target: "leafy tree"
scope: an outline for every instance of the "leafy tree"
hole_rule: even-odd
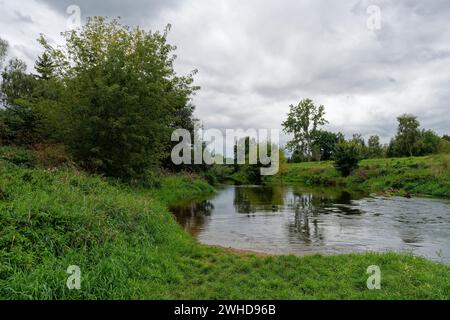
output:
[[[16,58],[9,61],[2,73],[1,91],[3,95],[3,100],[4,104],[8,105],[19,104],[18,100],[30,100],[36,83],[35,78],[30,74],[26,72],[27,68],[26,64],[22,61]]]
[[[362,157],[362,146],[357,140],[353,139],[349,141],[342,140],[336,145],[334,157],[334,166],[344,177],[348,176],[358,167],[358,163]]]
[[[339,141],[344,139],[343,133],[335,133],[323,130],[319,130],[314,134],[313,143],[313,150],[317,150],[316,160],[320,160],[325,161],[332,159],[334,151],[336,145]]]
[[[447,141],[450,142],[450,136],[448,135],[444,135],[443,134],[442,139]]]
[[[58,47],[51,46],[43,36],[40,41],[46,51],[38,65],[41,77],[48,77],[48,69],[52,68],[52,74],[59,79],[59,93],[39,101],[40,110],[48,130],[54,127],[55,138],[69,146],[76,161],[86,168],[99,171],[111,176],[126,178],[141,176],[154,166],[158,166],[170,153],[170,136],[173,130],[183,124],[191,124],[193,107],[190,103],[191,96],[198,88],[192,85],[194,72],[185,76],[178,76],[173,69],[175,47],[167,43],[168,27],[164,33],[156,32],[147,32],[139,28],[132,28],[121,25],[117,20],[109,21],[101,17],[88,18],[87,23],[79,30],[74,30],[64,33],[65,44]]]
[[[39,117],[33,109],[31,102],[34,89],[36,85],[36,80],[33,75],[26,73],[27,65],[19,59],[11,59],[2,73],[1,91],[2,93],[2,103],[4,108],[0,112],[0,118],[1,126],[0,139],[4,144],[31,145],[41,140],[38,130]]]
[[[397,117],[398,125],[397,134],[395,138],[394,146],[396,154],[400,156],[412,156],[417,154],[418,147],[418,143],[420,139],[421,133],[419,129],[420,124],[416,116],[407,114]]]
[[[285,133],[292,134],[294,136],[292,141],[288,142],[287,148],[292,151],[298,150],[301,154],[305,155],[308,160],[311,160],[312,156],[314,138],[320,126],[321,126],[329,122],[324,117],[325,115],[324,106],[320,105],[319,107],[315,106],[311,99],[304,99],[296,105],[290,105],[290,110],[288,114],[287,120],[282,123],[283,128]]]
[[[380,142],[380,139],[378,135],[373,135],[369,137],[368,142],[368,157],[371,158],[378,158],[383,157],[383,152],[384,154],[383,147]]]

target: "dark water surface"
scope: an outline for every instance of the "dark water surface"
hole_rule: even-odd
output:
[[[450,201],[425,198],[384,197],[364,196],[332,189],[310,191],[299,187],[227,186],[219,190],[217,194],[209,199],[173,207],[172,211],[181,225],[202,243],[275,254],[293,254],[302,255],[316,252],[326,254],[372,251],[406,251],[438,261],[450,264]]]

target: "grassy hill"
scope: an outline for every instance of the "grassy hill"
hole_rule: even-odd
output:
[[[339,186],[362,190],[368,192],[374,192],[404,194],[418,194],[429,195],[437,197],[450,197],[450,155],[434,155],[433,156],[402,158],[372,159],[361,161],[358,169],[350,176],[346,178],[342,178],[333,166],[333,162],[311,162],[288,164],[287,169],[281,180],[288,183],[300,183],[312,186]],[[272,182],[277,181],[279,177],[270,179]]]
[[[264,256],[236,253],[199,244],[186,234],[167,210],[167,204],[175,200],[213,192],[212,187],[202,181],[180,176],[167,177],[160,188],[149,190],[133,188],[73,170],[47,170],[20,166],[0,159],[0,299],[251,299],[314,299],[366,298],[371,299],[450,299],[450,267],[410,255],[390,253],[373,253],[349,255],[296,257],[292,256]],[[366,269],[371,265],[379,265],[382,273],[381,290],[368,290]],[[74,264],[81,268],[81,290],[67,290],[67,267]],[[329,172],[326,163],[321,171]],[[290,170],[301,170],[299,165]]]

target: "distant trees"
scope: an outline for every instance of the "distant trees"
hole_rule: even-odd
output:
[[[368,140],[368,144],[367,157],[370,158],[380,158],[384,156],[384,151],[383,147],[380,142],[380,139],[378,135],[371,135]]]
[[[322,130],[318,127],[328,122],[324,119],[324,106],[316,107],[310,99],[305,99],[295,106],[291,105],[287,120],[282,123],[285,132],[293,134],[294,138],[286,144],[291,153],[289,162],[316,161],[337,159],[335,154],[337,144],[345,139],[343,133],[335,133]],[[350,141],[359,145],[358,152],[358,157],[362,159],[368,158],[418,156],[439,153],[447,153],[450,148],[450,137],[446,135],[439,137],[434,131],[430,130],[421,129],[420,124],[416,116],[409,114],[404,114],[397,117],[398,125],[396,136],[392,139],[388,145],[382,145],[378,135],[373,135],[368,138],[367,145],[361,134],[354,134]]]
[[[392,157],[415,156],[420,156],[439,152],[442,139],[434,131],[430,130],[420,129],[420,122],[418,121],[416,116],[405,114],[397,118],[398,122],[398,127],[396,136],[391,141],[388,148],[388,156]]]
[[[320,126],[321,126],[329,122],[324,118],[325,114],[324,105],[315,106],[311,99],[304,99],[296,105],[290,105],[290,110],[286,120],[282,124],[285,133],[292,134],[293,138],[287,145],[288,149],[294,152],[298,152],[306,157],[307,160],[311,160],[313,155],[313,146],[315,137]]]
[[[329,131],[321,130],[317,130],[315,134],[314,134],[312,150],[313,155],[313,159],[319,161],[324,161],[331,160],[334,155],[335,146],[339,141],[344,140],[343,134],[339,133],[334,133]]]
[[[286,144],[291,153],[289,160],[291,162],[334,160],[335,168],[344,176],[348,176],[358,167],[358,163],[361,159],[372,158],[390,157],[419,156],[438,153],[450,153],[450,135],[439,137],[434,131],[422,129],[416,116],[409,114],[403,114],[397,118],[398,124],[397,133],[388,145],[381,144],[379,135],[371,135],[366,143],[361,134],[354,134],[350,140],[345,140],[343,133],[335,133],[321,130],[319,126],[329,123],[324,119],[325,111],[323,106],[316,107],[310,99],[304,99],[297,105],[291,105],[287,118],[282,124],[285,132],[293,135],[293,139]]]
[[[404,155],[413,156],[418,148],[418,142],[420,138],[420,132],[419,128],[420,124],[416,116],[407,114],[397,117],[398,125],[397,134],[395,138],[395,147],[396,153],[400,155]]]

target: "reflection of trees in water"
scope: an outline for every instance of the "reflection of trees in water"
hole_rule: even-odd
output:
[[[320,242],[324,241],[324,230],[321,229],[319,225],[320,215],[327,214],[331,214],[335,212],[346,215],[355,214],[361,214],[362,212],[358,209],[351,206],[352,196],[350,193],[343,191],[335,193],[331,196],[327,194],[321,193],[318,194],[293,191],[293,198],[290,204],[295,213],[294,222],[288,225],[288,232],[290,236],[300,240],[305,243]]]
[[[184,229],[196,237],[205,224],[214,209],[214,206],[211,201],[205,200],[206,201],[196,202],[183,206],[178,207],[174,207],[170,210],[174,213],[177,221],[184,227]]]
[[[253,213],[258,211],[261,212],[275,212],[279,211],[279,207],[284,205],[284,189],[281,187],[235,187],[234,190],[234,198],[233,203],[237,212],[240,213]]]
[[[288,231],[291,237],[299,238],[306,243],[310,243],[314,240],[321,240],[320,233],[317,221],[317,217],[318,213],[316,203],[322,199],[317,198],[312,194],[306,194],[294,195],[293,203],[294,213],[295,211],[294,223],[288,224]]]

